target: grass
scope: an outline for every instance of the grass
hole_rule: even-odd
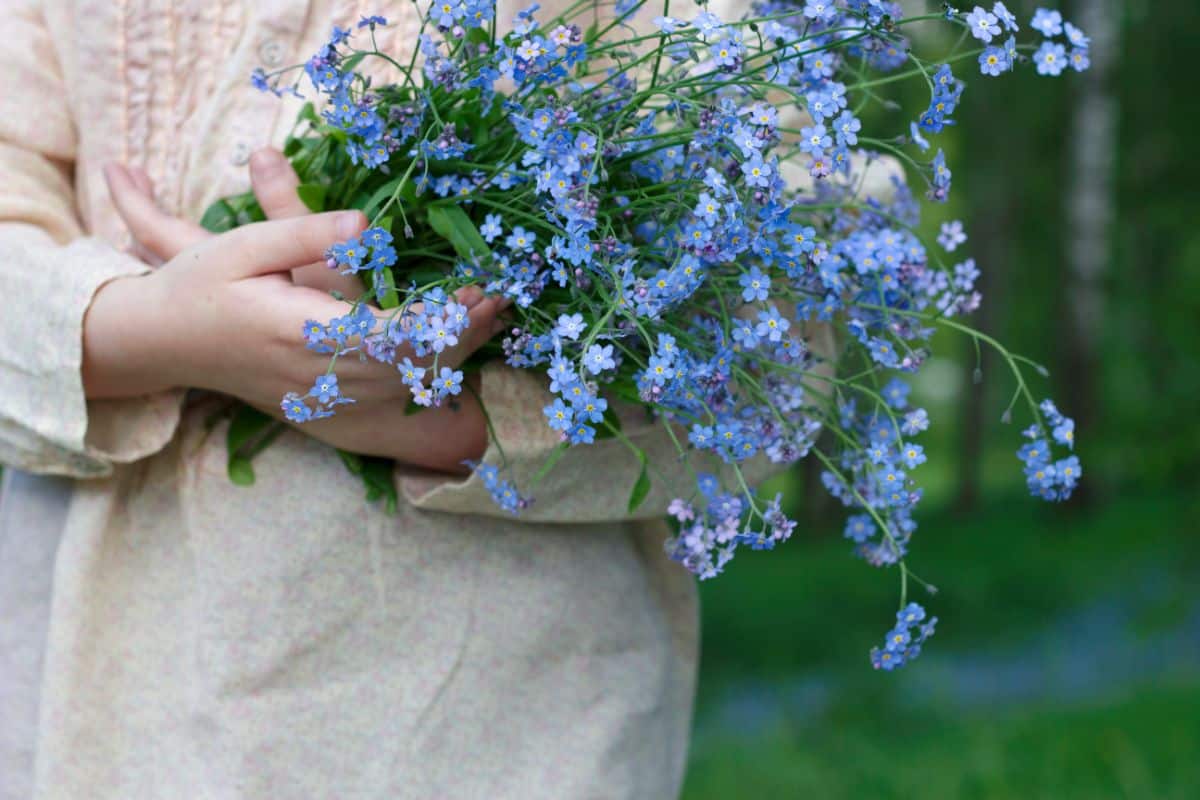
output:
[[[711,740],[693,754],[683,800],[725,800],[729,798],[941,798],[1084,800],[1107,798],[1183,799],[1200,797],[1200,693],[1195,686],[1149,688],[1118,699],[1072,708],[1043,707],[953,716],[930,708],[904,711],[868,703],[855,707],[849,704],[817,726],[779,729],[749,740],[731,734],[726,740]]]
[[[879,572],[856,561],[836,530],[801,534],[775,553],[740,555],[725,575],[702,586],[704,637],[695,737],[685,799],[754,797],[1093,798],[1200,797],[1200,600],[1200,541],[1189,535],[1200,501],[1189,493],[1164,491],[1111,498],[1094,512],[1077,513],[1015,497],[1004,498],[968,518],[937,512],[924,519],[914,539],[913,570],[941,587],[936,597],[915,593],[942,622],[925,655],[904,672],[890,675],[870,671],[865,652],[882,638],[896,608],[898,583],[894,572]]]

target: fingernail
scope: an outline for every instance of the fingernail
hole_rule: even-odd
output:
[[[361,212],[355,211],[349,211],[340,213],[335,220],[335,230],[338,236],[344,239],[350,238],[358,234],[363,229]]]
[[[254,152],[250,158],[250,167],[253,172],[264,178],[271,177],[280,172],[287,161],[278,150],[268,147],[264,147]]]
[[[472,285],[460,289],[456,291],[456,297],[459,303],[465,306],[469,309],[474,308],[483,298],[483,292],[479,287]]]
[[[124,175],[124,167],[117,162],[106,162],[101,169],[107,183],[111,186],[114,180]]]

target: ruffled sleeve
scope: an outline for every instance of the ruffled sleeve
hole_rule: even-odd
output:
[[[0,99],[0,245],[0,462],[28,471],[84,477],[108,475],[113,462],[134,460],[159,450],[172,436],[180,414],[182,392],[125,400],[87,401],[81,378],[83,320],[95,292],[109,280],[146,273],[149,267],[98,239],[84,236],[77,214],[71,173],[76,153],[76,135],[61,71],[50,55],[55,51],[38,8],[23,1],[0,16],[0,73],[6,77]]]

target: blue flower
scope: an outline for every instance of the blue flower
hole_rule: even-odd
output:
[[[978,59],[980,67],[981,73],[990,76],[998,76],[1010,68],[1010,64],[1005,49],[998,47],[988,47],[981,52]]]
[[[756,153],[741,165],[741,170],[749,186],[764,187],[769,185],[773,170],[772,166],[764,161],[760,154]]]
[[[993,37],[1001,35],[1001,30],[997,16],[976,5],[974,10],[965,17],[965,21],[972,35],[985,43],[990,43]]]
[[[742,45],[732,31],[709,46],[709,51],[718,66],[731,70],[738,67],[742,54]]]
[[[929,423],[927,412],[923,409],[918,408],[913,411],[906,414],[902,426],[902,433],[909,437],[928,429]]]
[[[284,412],[286,419],[295,423],[302,423],[307,421],[312,418],[313,414],[312,410],[298,394],[289,392],[284,397],[280,404],[281,408]]]
[[[870,516],[866,514],[851,515],[847,520],[844,531],[844,536],[860,544],[865,542],[873,536],[876,531],[876,527],[874,522]]]
[[[1072,455],[1055,463],[1054,469],[1059,481],[1068,494],[1076,485],[1082,474],[1082,468],[1078,457]]]
[[[309,396],[315,397],[319,403],[326,404],[338,398],[339,394],[338,378],[335,373],[330,373],[320,376],[315,379],[313,387],[309,391]]]
[[[996,1],[993,7],[993,12],[999,20],[1003,26],[1011,32],[1015,32],[1019,31],[1019,26],[1015,17],[1007,8],[1003,2]]]
[[[847,110],[842,112],[840,116],[833,122],[833,127],[837,140],[840,145],[854,146],[858,143],[857,133],[862,127],[861,121],[851,112]]]
[[[616,367],[613,357],[613,345],[592,344],[584,355],[584,366],[593,374],[598,374],[608,369]]]
[[[940,232],[937,238],[938,243],[948,252],[953,252],[961,244],[967,240],[967,236],[964,230],[963,223],[958,220],[943,223],[940,228]]]
[[[907,626],[911,626],[923,621],[926,617],[926,611],[922,606],[915,602],[911,602],[897,613],[897,622]]]
[[[1018,452],[1018,457],[1027,464],[1039,464],[1046,463],[1050,455],[1050,449],[1047,443],[1043,440],[1038,439],[1030,442],[1022,446]]]
[[[551,392],[560,392],[578,380],[572,363],[566,358],[561,355],[555,355],[551,360],[551,366],[547,373],[551,380],[550,388]]]
[[[373,226],[364,231],[361,235],[361,241],[373,248],[383,247],[389,245],[393,242],[393,238],[390,232],[383,227]]]
[[[329,352],[332,350],[324,343],[327,336],[326,327],[316,320],[307,320],[304,325],[303,332],[307,348],[320,352]]]
[[[425,368],[416,365],[406,356],[397,366],[402,378],[402,382],[411,387],[416,387],[422,384],[423,379],[426,372]]]
[[[1065,33],[1069,42],[1075,47],[1085,50],[1090,46],[1090,39],[1086,36],[1082,30],[1068,22],[1064,22],[1064,27]]]
[[[756,329],[757,326],[750,320],[740,320],[733,324],[733,329],[731,335],[734,341],[744,350],[748,351],[753,350],[758,346],[760,339]]]
[[[813,155],[817,155],[824,152],[832,146],[832,140],[823,124],[818,123],[812,126],[801,128],[799,146],[802,151]]]
[[[899,365],[899,358],[893,344],[885,339],[879,338],[873,338],[869,344],[869,352],[872,359],[886,367],[893,368]]]
[[[577,399],[573,401],[572,407],[577,420],[596,423],[601,422],[608,407],[606,399],[591,395],[585,392]]]
[[[1057,425],[1053,429],[1052,434],[1055,441],[1073,448],[1074,440],[1074,422],[1071,418],[1062,417]]]
[[[1062,33],[1063,29],[1062,24],[1063,20],[1060,12],[1053,10],[1049,10],[1042,8],[1037,8],[1031,22],[1031,27],[1048,37],[1052,37]]]
[[[537,235],[527,231],[522,226],[515,226],[509,236],[506,238],[505,243],[510,249],[516,252],[527,252],[532,251]]]
[[[442,367],[435,383],[435,387],[440,396],[451,395],[457,395],[461,393],[464,376],[463,372],[459,370],[455,370],[449,367]]]
[[[577,340],[587,326],[583,319],[582,314],[577,313],[570,315],[564,314],[559,317],[553,333],[565,339],[573,341]]]
[[[909,443],[904,445],[900,449],[901,459],[907,468],[911,469],[923,463],[927,460],[922,445]]]
[[[363,261],[367,254],[367,249],[358,237],[353,237],[345,242],[332,245],[328,255],[335,263],[343,268],[342,272],[355,273],[362,268]]]
[[[590,444],[594,442],[595,428],[582,422],[575,422],[569,430],[569,442],[572,444]]]
[[[501,217],[499,214],[492,214],[490,213],[486,215],[484,224],[480,227],[479,232],[489,244],[502,234]]]
[[[429,321],[424,340],[435,353],[441,353],[446,347],[452,347],[458,343],[458,338],[452,327],[447,326],[443,317],[432,317]]]
[[[768,310],[759,312],[758,316],[759,322],[755,329],[755,333],[761,338],[774,343],[780,342],[791,324],[789,320],[783,317],[775,306],[771,306]]]
[[[574,419],[574,414],[571,408],[563,402],[562,398],[555,398],[552,404],[545,407],[543,412],[551,428],[558,431],[565,432],[572,427]]]
[[[907,405],[911,387],[905,382],[897,378],[893,378],[889,383],[884,386],[881,393],[884,399],[891,408],[898,410],[903,410]]]
[[[746,302],[765,301],[769,295],[770,281],[768,276],[755,266],[739,277],[739,283],[743,289],[742,297]]]
[[[1064,46],[1055,42],[1045,41],[1035,53],[1033,57],[1036,66],[1036,70],[1039,75],[1052,76],[1059,76],[1069,64]]]

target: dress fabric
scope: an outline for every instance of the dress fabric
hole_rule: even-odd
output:
[[[217,399],[175,392],[128,400],[88,401],[80,377],[82,323],[89,301],[103,284],[151,269],[128,253],[131,239],[107,199],[100,169],[109,160],[141,165],[154,179],[158,201],[172,212],[195,220],[215,198],[247,189],[246,160],[256,147],[281,144],[301,101],[258,93],[247,82],[252,68],[301,62],[322,44],[334,23],[348,28],[363,14],[385,14],[393,23],[379,32],[380,47],[402,53],[414,46],[420,21],[411,2],[319,0],[10,0],[0,20],[0,280],[0,461],[9,467],[0,546],[6,580],[0,585],[5,675],[0,676],[0,798],[132,800],[171,798],[669,798],[677,795],[685,762],[697,657],[697,604],[692,578],[662,554],[665,525],[654,519],[669,495],[660,481],[637,519],[623,511],[637,461],[621,446],[605,442],[565,458],[520,519],[496,509],[478,483],[398,470],[403,502],[394,517],[364,503],[361,486],[329,447],[289,430],[256,460],[257,483],[248,489],[231,485],[225,473],[224,423],[205,429]],[[516,478],[529,478],[556,443],[539,418],[547,391],[535,375],[498,366],[484,369],[482,393]],[[660,431],[635,418],[625,428],[653,453],[669,446]]]

